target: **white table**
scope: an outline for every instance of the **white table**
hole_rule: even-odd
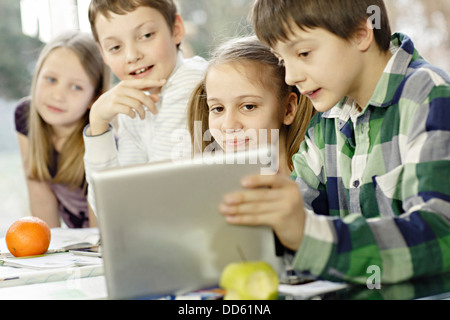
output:
[[[61,281],[14,286],[0,288],[0,300],[79,300],[102,299],[107,299],[107,293],[104,275],[95,277],[72,279]]]

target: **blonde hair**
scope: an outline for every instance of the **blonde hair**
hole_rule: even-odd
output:
[[[296,87],[287,85],[285,81],[285,69],[279,62],[278,58],[274,55],[268,47],[264,45],[254,36],[233,39],[227,42],[218,48],[212,56],[208,69],[206,71],[203,81],[197,85],[191,95],[188,108],[188,126],[191,137],[193,154],[203,152],[210,143],[215,143],[214,139],[211,141],[204,141],[203,136],[209,129],[208,121],[209,117],[209,109],[207,103],[207,93],[205,87],[205,82],[208,71],[211,67],[221,64],[232,63],[236,63],[248,68],[249,65],[254,67],[252,80],[258,80],[263,87],[278,93],[278,99],[280,104],[293,92],[297,94],[298,98],[298,109],[292,124],[288,126],[284,125],[282,129],[286,136],[286,145],[281,147],[285,147],[287,152],[287,159],[289,168],[293,170],[292,156],[298,152],[300,144],[304,139],[307,128],[312,117],[317,112],[308,98],[301,96]],[[202,126],[201,132],[202,136],[198,138],[199,133],[195,131],[195,122],[201,122]]]
[[[37,61],[31,87],[31,95],[30,108],[28,116],[28,127],[29,151],[26,160],[26,174],[31,179],[58,184],[65,184],[74,189],[85,185],[84,152],[84,146],[82,133],[84,127],[89,123],[89,109],[79,120],[78,124],[66,141],[61,151],[59,152],[56,175],[52,178],[49,168],[54,162],[54,147],[52,141],[53,132],[52,127],[45,122],[38,112],[35,103],[37,82],[42,67],[50,53],[57,48],[67,48],[75,53],[95,88],[92,102],[109,88],[110,80],[109,72],[104,64],[96,43],[90,35],[78,32],[66,32],[44,46]]]

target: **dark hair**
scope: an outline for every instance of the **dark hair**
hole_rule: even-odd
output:
[[[96,17],[100,14],[109,19],[111,11],[113,13],[122,15],[133,11],[142,6],[153,8],[160,12],[165,19],[171,31],[173,31],[173,27],[176,19],[177,11],[177,7],[173,0],[92,0],[89,7],[89,20],[93,36],[96,41],[99,42],[98,34],[95,27]]]
[[[253,24],[256,34],[261,41],[272,47],[278,41],[282,41],[287,40],[292,33],[291,23],[294,23],[303,30],[306,28],[322,28],[334,34],[343,39],[348,40],[352,37],[360,24],[365,23],[374,14],[372,9],[379,9],[379,20],[377,25],[374,29],[374,34],[375,40],[380,50],[385,51],[389,50],[391,38],[391,30],[386,7],[383,0],[256,0],[253,9]]]

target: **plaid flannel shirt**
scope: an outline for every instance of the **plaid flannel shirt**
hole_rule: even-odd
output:
[[[381,272],[381,282],[393,283],[426,275],[439,274],[450,270],[450,87],[449,75],[423,60],[408,37],[401,34],[394,34],[391,47],[394,54],[386,68],[367,107],[358,113],[351,100],[346,98],[328,112],[315,115],[299,151],[294,157],[295,168],[292,178],[296,180],[303,195],[307,216],[303,240],[294,258],[293,265],[295,269],[306,271],[329,280],[365,283],[371,274],[369,267],[376,266]]]

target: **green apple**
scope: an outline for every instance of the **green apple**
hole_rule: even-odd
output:
[[[223,300],[277,300],[279,280],[276,271],[267,263],[263,261],[250,262],[232,263],[226,266],[222,273],[219,285],[226,290],[226,294]]]

